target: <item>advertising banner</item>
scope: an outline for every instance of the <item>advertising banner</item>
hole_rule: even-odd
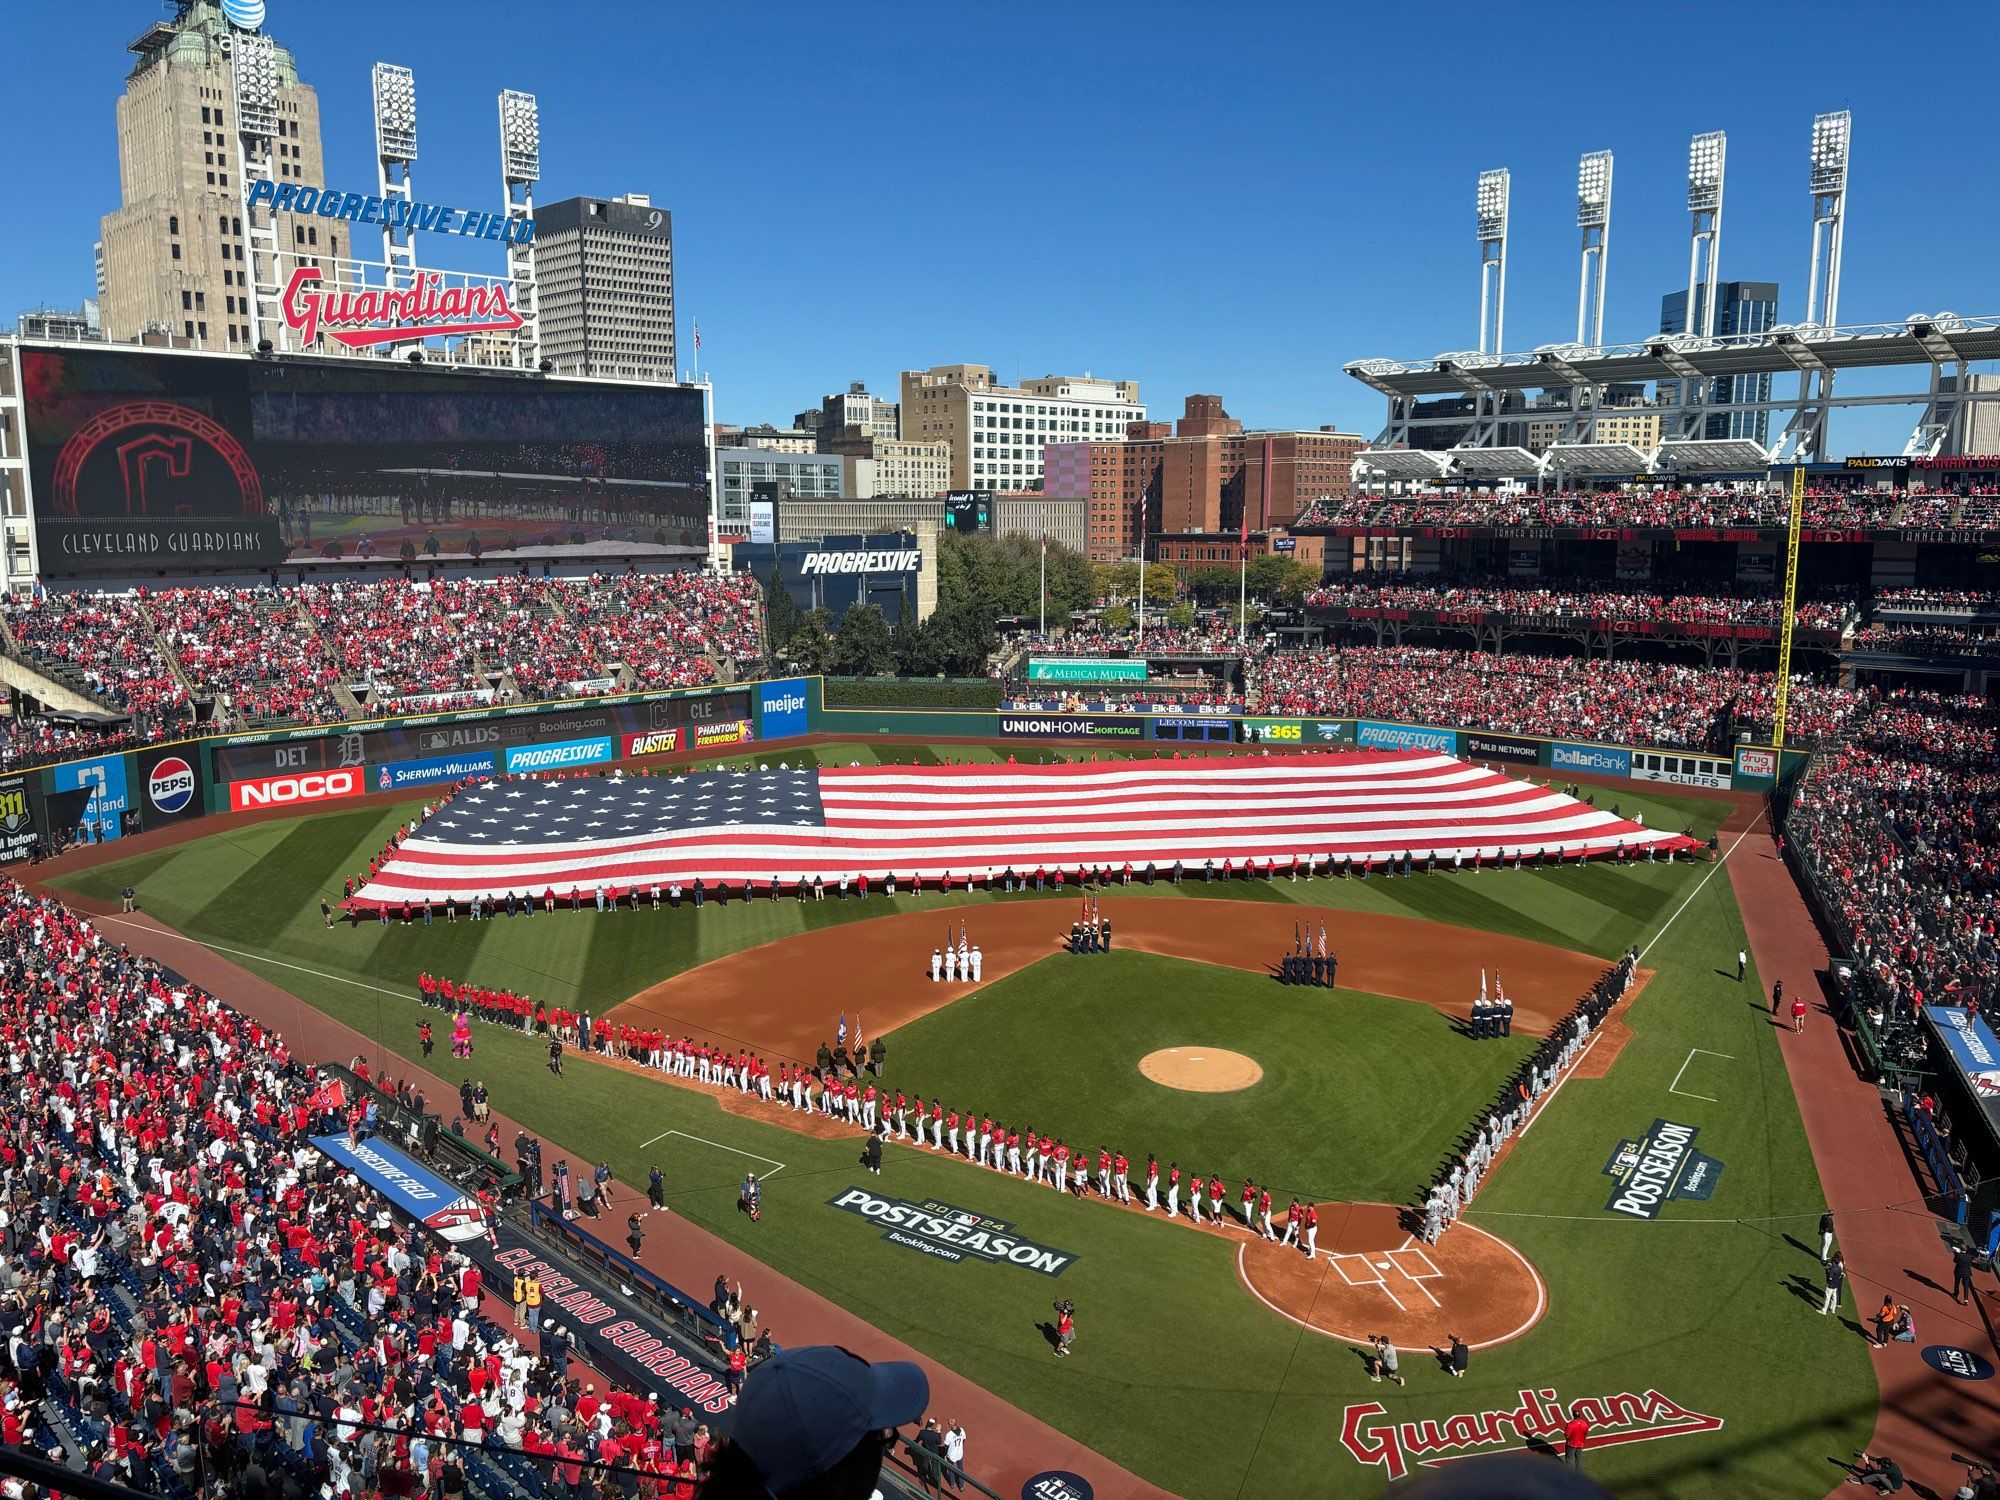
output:
[[[482,1237],[484,1216],[475,1198],[444,1182],[429,1170],[378,1138],[370,1138],[351,1146],[344,1135],[311,1137],[313,1145],[411,1218],[449,1242],[465,1242]]]
[[[1289,746],[1319,745],[1323,747],[1350,746],[1356,743],[1352,721],[1307,720],[1283,718],[1247,717],[1237,721],[1244,742]]]
[[[1707,1201],[1713,1196],[1723,1163],[1694,1150],[1698,1127],[1656,1118],[1641,1139],[1621,1141],[1602,1170],[1616,1182],[1605,1211],[1648,1220],[1656,1219],[1667,1202],[1674,1200]]]
[[[122,756],[109,756],[56,766],[50,772],[50,792],[88,791],[89,795],[77,827],[88,827],[93,840],[100,842],[121,837],[123,832],[123,815],[129,808],[126,759]]]
[[[751,500],[748,505],[749,541],[753,544],[776,544],[775,503],[769,500]]]
[[[798,679],[784,679],[760,684],[758,721],[761,738],[767,740],[804,735],[808,730],[806,683]]]
[[[1450,729],[1422,727],[1360,720],[1356,726],[1356,743],[1363,747],[1399,750],[1421,749],[1450,754],[1457,754],[1458,732]]]
[[[614,760],[612,741],[607,736],[584,740],[574,740],[508,749],[505,754],[506,769],[510,774],[527,773],[570,768]]]
[[[686,732],[684,727],[625,734],[622,743],[622,754],[626,757],[635,757],[674,752],[684,748]]]
[[[1569,771],[1620,777],[1628,776],[1631,771],[1631,751],[1621,747],[1551,742],[1549,765],[1552,770]]]
[[[1028,679],[1034,681],[1070,681],[1087,682],[1110,681],[1145,681],[1149,675],[1145,659],[1123,658],[1067,658],[1030,656],[1028,667]]]
[[[1493,761],[1522,766],[1539,766],[1542,762],[1542,742],[1506,734],[1466,731],[1462,738],[1462,753],[1467,759]]]
[[[693,744],[695,749],[701,749],[753,742],[756,737],[751,723],[747,718],[725,722],[700,724],[693,727]]]
[[[194,743],[152,747],[135,753],[132,770],[139,794],[136,799],[142,827],[150,829],[203,815],[208,810],[202,787],[200,747]]]
[[[1925,1006],[1924,1012],[1929,1018],[1954,1066],[1990,1118],[2000,1124],[2000,1043],[1984,1018],[1961,1007]]]
[[[289,774],[229,783],[230,809],[236,811],[287,806],[358,796],[367,790],[364,767],[354,766],[331,770]]]
[[[1077,714],[1028,715],[1002,713],[998,719],[998,734],[1004,737],[1056,739],[1075,738],[1137,740],[1145,738],[1146,722],[1143,718]]]
[[[1731,762],[1721,758],[1683,753],[1632,751],[1630,757],[1630,776],[1637,780],[1722,789],[1728,789],[1731,783]]]
[[[39,835],[35,824],[33,802],[27,775],[19,773],[0,778],[0,862],[11,862],[30,857]]]
[[[1740,790],[1766,790],[1776,782],[1780,757],[1774,748],[1739,746],[1735,753],[1733,786]]]
[[[462,755],[379,763],[371,773],[374,791],[393,791],[407,787],[460,781],[475,776],[491,776],[495,769],[495,757],[490,751]]]
[[[1232,742],[1233,738],[1233,719],[1218,717],[1156,717],[1148,721],[1152,739],[1166,741]]]

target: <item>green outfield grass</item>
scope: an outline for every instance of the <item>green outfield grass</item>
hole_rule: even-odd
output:
[[[1274,1316],[1239,1288],[1228,1243],[916,1152],[892,1150],[882,1179],[866,1178],[854,1142],[821,1142],[724,1113],[704,1094],[581,1062],[555,1084],[530,1038],[482,1031],[476,1065],[502,1108],[553,1140],[606,1159],[627,1182],[660,1163],[674,1209],[1151,1480],[1199,1500],[1266,1493],[1379,1494],[1383,1476],[1339,1447],[1343,1407],[1378,1400],[1394,1421],[1517,1406],[1521,1389],[1554,1387],[1563,1398],[1650,1390],[1726,1423],[1708,1435],[1603,1449],[1591,1468],[1622,1496],[1818,1496],[1871,1428],[1876,1391],[1866,1349],[1835,1320],[1815,1317],[1795,1288],[1818,1264],[1786,1237],[1807,1241],[1823,1201],[1756,978],[1735,984],[1732,959],[1744,937],[1725,874],[1702,882],[1707,866],[1660,866],[1199,888],[1200,895],[1394,912],[1539,939],[1608,956],[1673,924],[1645,960],[1660,973],[1629,1013],[1634,1037],[1609,1078],[1570,1083],[1479,1198],[1473,1217],[1532,1257],[1552,1289],[1547,1317],[1522,1341],[1476,1355],[1466,1381],[1443,1379],[1419,1353],[1406,1358],[1407,1390],[1368,1384],[1354,1350]],[[129,880],[146,908],[406,1057],[417,1054],[412,977],[426,966],[599,1010],[685,966],[817,925],[885,913],[885,903],[764,903],[613,919],[587,914],[417,928],[322,929],[316,900],[379,846],[397,811],[374,808],[243,828],[73,877],[74,888],[108,898]],[[1240,977],[1168,959],[1056,959],[901,1033],[891,1058],[913,1083],[965,1066],[962,1105],[1037,1086],[1035,1125],[1102,1131],[1124,1104],[1090,1085],[1096,1067],[1130,1067],[1145,1037],[1138,1011],[1172,1006],[1191,1027],[1202,1009],[1184,985],[1133,977],[1197,973],[1211,1004]],[[1341,1131],[1363,1142],[1357,1111],[1329,1103],[1327,1170],[1381,1173],[1382,1196],[1400,1196],[1396,1173],[1423,1172],[1432,1101],[1420,1069],[1485,1068],[1483,1043],[1410,1049],[1336,1026],[1323,1044],[1369,1054],[1337,1065],[1329,1090],[1374,1091],[1393,1133],[1343,1153]],[[1016,1225],[1022,1235],[1077,1256],[1058,1282],[1009,1266],[936,1262],[882,1241],[880,1227],[826,1205],[860,1182],[901,1198],[934,1197]],[[1606,1216],[1611,1151],[1662,1116],[1700,1127],[1699,1149],[1725,1165],[1713,1202],[1672,1204],[1651,1224]],[[1223,1101],[1175,1093],[1161,1109],[1161,1139],[1185,1137],[1234,1183],[1266,1152],[1275,1182],[1315,1170],[1309,1141],[1233,1126]],[[1315,1050],[1284,992],[1243,977],[1271,1038],[1237,1050]],[[1712,827],[1722,804],[1625,791],[1598,794],[1658,825]],[[1081,1337],[1072,1359],[1054,1362],[1036,1327],[1057,1291],[1079,1302]],[[1436,1018],[1415,1006],[1336,993],[1327,1002],[1419,1033]],[[754,1157],[769,1165],[764,1222],[752,1227],[733,1211],[736,1182]],[[1023,1017],[979,1014],[1008,995],[1055,1018],[1045,1046]],[[1101,965],[1087,992],[1063,993],[1070,965]],[[959,1050],[976,1042],[1014,1066],[979,1070]],[[860,745],[819,747],[830,762],[877,758]],[[1677,1095],[1668,1089],[1696,1046],[1699,1054]],[[881,747],[881,759],[926,758],[909,747]]]
[[[1477,1108],[1492,1099],[1535,1040],[1524,1035],[1473,1042],[1429,1006],[1352,992],[1283,987],[1264,975],[1133,951],[1088,958],[1051,956],[889,1034],[890,1082],[946,1104],[983,1111],[1004,1100],[1004,1123],[1062,1133],[1074,1149],[1124,1151],[1137,1169],[1149,1150],[1189,1171],[1228,1173],[1232,1207],[1243,1175],[1271,1186],[1281,1210],[1291,1197],[1402,1202],[1424,1187]],[[1250,1056],[1264,1069],[1260,1081],[1241,1091],[1207,1094],[1169,1089],[1140,1075],[1138,1060],[1156,1049],[1192,1045],[1224,1047]]]

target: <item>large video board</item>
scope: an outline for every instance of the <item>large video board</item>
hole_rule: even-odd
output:
[[[311,557],[426,560],[616,547],[621,553],[695,549],[705,543],[708,503],[701,392],[692,388],[640,386],[359,360],[275,359],[71,346],[26,346],[20,353],[41,568],[50,577],[103,576],[225,567],[267,567]]]

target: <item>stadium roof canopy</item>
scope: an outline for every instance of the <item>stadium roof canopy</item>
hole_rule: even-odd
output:
[[[1649,454],[1628,443],[1554,443],[1547,450],[1547,462],[1549,466],[1571,475],[1603,474],[1607,475],[1634,474],[1648,471],[1651,463]],[[1761,463],[1763,449],[1757,450]]]
[[[1687,334],[1663,334],[1640,342],[1596,347],[1549,345],[1528,353],[1493,355],[1444,354],[1427,360],[1366,359],[1346,364],[1345,372],[1391,398],[1441,397],[1477,393],[1526,392],[1558,387],[1716,379],[1786,372],[1943,364],[2000,359],[2000,315],[1968,319],[1945,313],[1913,316],[1899,323],[1845,326],[1782,325],[1765,333],[1709,338]]]
[[[1681,472],[1740,472],[1761,469],[1769,460],[1769,455],[1761,445],[1747,438],[1732,439],[1704,439],[1670,440],[1661,444],[1654,461],[1661,467],[1668,467]]]

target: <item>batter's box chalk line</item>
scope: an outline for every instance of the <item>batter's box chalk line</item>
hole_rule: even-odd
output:
[[[660,1134],[643,1143],[641,1149],[669,1138],[677,1138],[697,1143],[767,1164],[771,1169],[763,1174],[767,1179],[783,1170],[786,1164],[776,1159],[763,1156],[675,1129],[671,1129]]]

